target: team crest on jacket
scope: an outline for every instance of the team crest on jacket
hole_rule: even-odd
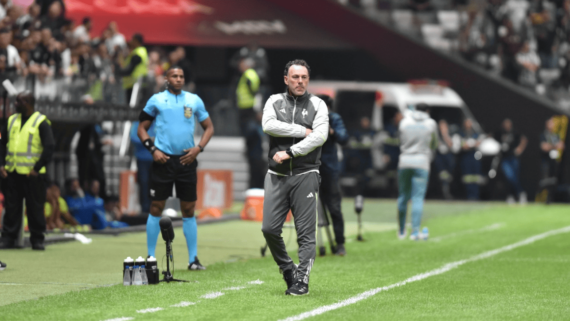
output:
[[[191,118],[192,116],[192,108],[185,105],[184,108],[184,116],[187,118]]]

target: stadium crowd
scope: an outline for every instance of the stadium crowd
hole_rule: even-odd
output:
[[[491,73],[500,75],[509,80],[549,98],[566,107],[570,107],[570,1],[562,0],[414,0],[407,1],[391,0],[339,0],[339,2],[362,10],[364,14],[376,20],[391,24],[401,31],[414,37],[422,39],[431,47],[457,55]]]

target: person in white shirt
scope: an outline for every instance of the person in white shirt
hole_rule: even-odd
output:
[[[399,225],[398,234],[399,239],[404,239],[406,235],[406,231],[405,227],[408,201],[412,201],[412,232],[410,236],[411,240],[427,239],[428,235],[427,227],[420,233],[421,218],[423,213],[423,204],[428,184],[430,167],[434,152],[438,145],[438,131],[436,122],[429,115],[429,106],[423,103],[416,105],[415,110],[405,113],[403,120],[401,120],[399,126],[400,148],[401,152],[398,165],[398,184],[399,188],[398,207],[398,221]]]
[[[90,35],[90,31],[92,27],[92,23],[90,18],[88,17],[84,17],[81,25],[77,26],[73,32],[73,36],[75,40],[84,43],[88,43],[91,39]]]

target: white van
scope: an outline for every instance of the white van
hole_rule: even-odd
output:
[[[383,126],[397,110],[403,113],[420,103],[427,103],[430,107],[430,115],[437,121],[444,119],[451,125],[461,128],[463,119],[472,118],[474,130],[481,133],[481,128],[459,95],[443,82],[421,81],[406,83],[383,83],[340,81],[310,81],[308,91],[313,94],[327,94],[335,99],[335,110],[343,116],[348,115],[358,119],[362,117],[371,117],[373,127],[377,130],[382,129]],[[347,121],[352,121],[343,117]]]
[[[437,122],[443,119],[448,122],[450,134],[454,143],[453,149],[456,154],[460,149],[460,139],[458,134],[462,128],[464,119],[468,118],[472,119],[473,129],[477,132],[483,134],[483,130],[459,95],[444,82],[438,81],[420,80],[407,83],[386,83],[343,81],[311,81],[308,88],[309,92],[316,95],[323,94],[331,96],[334,100],[334,110],[341,115],[349,132],[361,128],[361,122],[364,117],[370,119],[371,129],[379,132],[385,129],[399,110],[403,115],[420,103],[424,103],[430,105],[430,116]],[[495,155],[499,153],[500,146],[493,138],[485,138],[480,147],[480,157]],[[375,143],[371,142],[372,163],[375,170],[383,170],[381,148],[374,148]]]

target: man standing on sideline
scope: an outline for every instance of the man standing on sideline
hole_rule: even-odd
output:
[[[189,258],[188,270],[205,270],[197,258],[197,225],[194,213],[197,196],[197,162],[196,158],[204,149],[214,132],[213,124],[202,100],[196,95],[182,90],[184,83],[184,73],[179,67],[173,66],[166,72],[167,90],[153,95],[148,101],[139,118],[138,135],[140,139],[153,156],[154,162],[151,168],[150,195],[152,199],[147,224],[147,247],[149,256],[155,256],[156,245],[160,229],[159,223],[167,198],[171,196],[174,183],[176,190],[176,195],[180,200],[183,218],[183,230],[187,243]],[[195,146],[193,133],[196,120],[200,123],[204,131],[199,144]],[[154,121],[156,125],[156,137],[154,141],[149,137],[148,130]]]
[[[240,61],[239,69],[242,74],[238,83],[236,90],[236,98],[239,111],[239,119],[240,131],[246,142],[246,154],[248,160],[250,177],[249,182],[249,188],[263,188],[263,177],[264,169],[262,141],[259,124],[258,112],[254,111],[255,97],[259,91],[260,79],[254,68],[254,60],[250,58],[245,58]]]
[[[317,97],[306,92],[310,76],[310,66],[303,60],[294,60],[286,64],[284,72],[284,81],[287,86],[286,93],[272,95],[265,105],[262,122],[264,132],[270,136],[269,159],[269,169],[265,179],[265,198],[263,206],[263,222],[262,231],[273,256],[281,271],[288,288],[285,295],[305,295],[309,293],[309,276],[316,254],[316,224],[319,186],[320,182],[319,171],[321,152],[321,147],[327,139],[329,131],[328,111],[324,102]],[[300,263],[298,269],[288,254],[282,236],[282,228],[290,209],[292,212],[298,237]]]
[[[412,232],[410,236],[411,240],[427,239],[428,235],[427,227],[420,233],[421,218],[423,213],[423,205],[429,178],[430,165],[434,152],[438,145],[438,131],[436,123],[428,114],[428,105],[422,103],[415,106],[415,111],[411,111],[405,115],[399,126],[401,149],[398,168],[398,183],[399,187],[398,208],[398,220],[399,226],[398,235],[400,239],[404,239],[406,235],[406,231],[405,227],[408,201],[411,199],[412,203]]]
[[[510,186],[509,195],[507,199],[508,203],[515,203],[515,197],[518,197],[520,204],[527,204],[527,197],[522,187],[520,180],[520,160],[519,158],[526,148],[528,140],[525,136],[515,131],[514,132],[512,121],[508,118],[503,120],[500,130],[495,133],[494,137],[501,145],[501,153],[502,155],[501,168]]]
[[[349,137],[342,119],[340,115],[332,111],[333,103],[333,99],[327,95],[318,95],[318,97],[324,101],[328,109],[329,125],[329,135],[327,140],[322,147],[322,162],[319,171],[322,179],[320,187],[320,193],[323,204],[328,210],[331,216],[335,236],[336,248],[336,254],[342,256],[346,255],[343,216],[341,209],[341,204],[342,196],[340,192],[339,179],[340,172],[337,147],[337,143],[343,145],[347,143]]]
[[[480,196],[480,186],[482,178],[481,175],[481,162],[480,157],[477,156],[477,150],[481,142],[481,135],[473,130],[472,119],[466,118],[463,124],[463,129],[460,133],[461,139],[461,148],[460,161],[462,180],[465,186],[466,195],[468,200],[479,200]]]
[[[23,211],[22,204],[25,198],[28,220],[28,226],[31,234],[30,239],[33,250],[45,250],[44,241],[44,233],[46,229],[46,221],[44,215],[44,204],[46,200],[46,190],[45,181],[46,165],[51,161],[55,145],[50,123],[46,116],[34,111],[35,99],[31,92],[25,92],[18,95],[15,102],[16,113],[8,118],[8,129],[3,132],[0,147],[0,174],[4,179],[3,188],[5,199],[6,211],[3,219],[2,234],[0,241],[0,248],[4,249],[15,247],[15,241],[21,228]]]
[[[137,133],[140,122],[133,122],[130,137],[131,141],[135,148],[135,154],[137,165],[137,181],[139,188],[139,201],[141,208],[141,212],[147,215],[150,211],[150,202],[151,204],[149,193],[150,170],[153,162],[153,157],[145,147],[139,138]],[[151,126],[147,132],[151,139],[154,139],[156,135],[155,122]]]

